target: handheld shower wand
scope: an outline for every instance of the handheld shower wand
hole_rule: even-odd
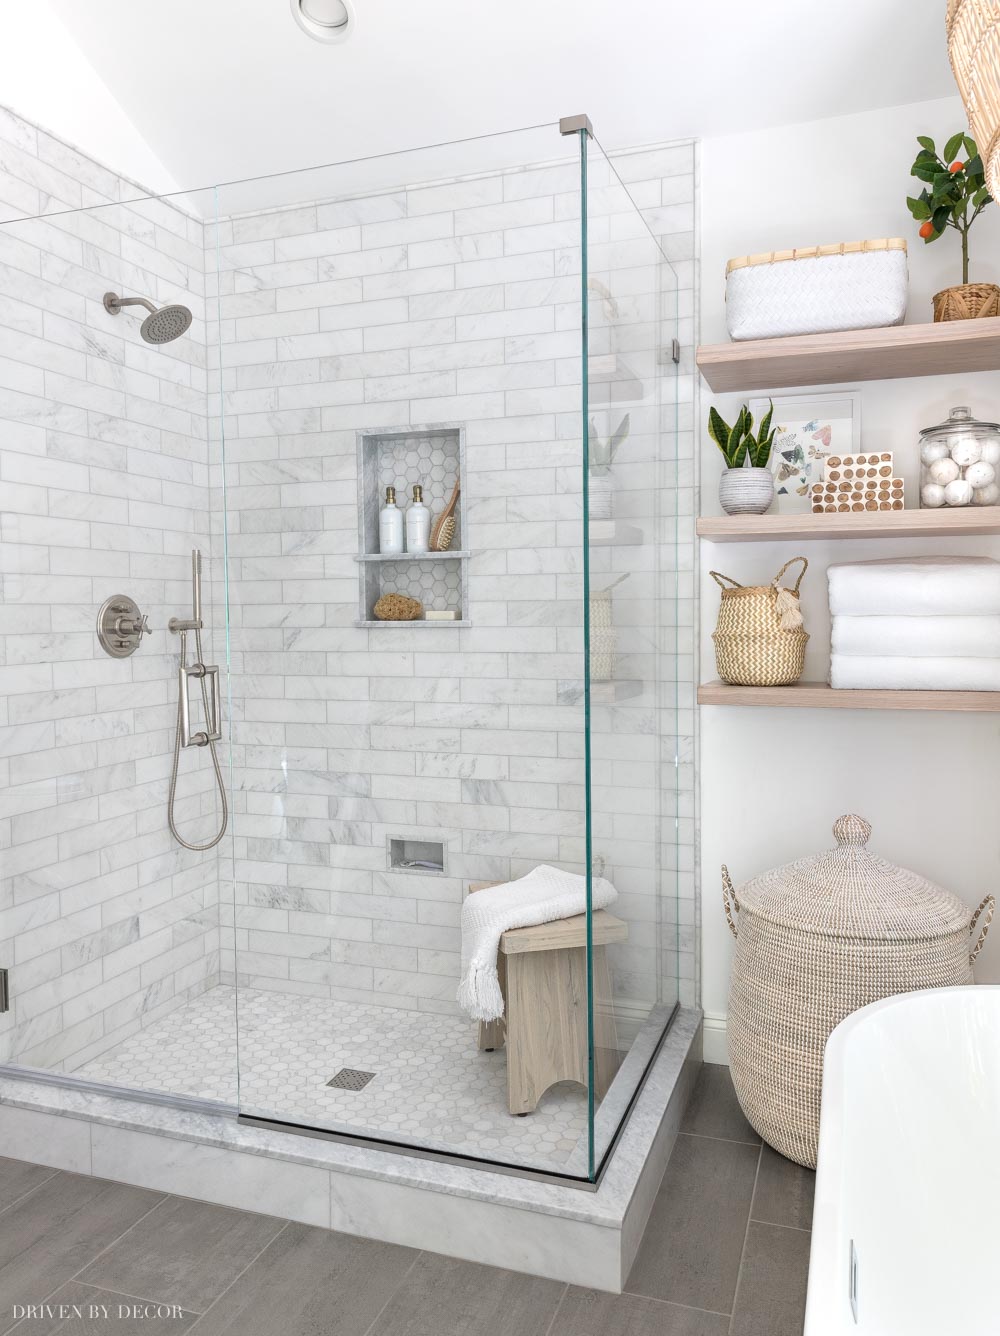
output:
[[[180,662],[178,672],[178,709],[171,775],[168,794],[168,824],[173,836],[183,847],[196,851],[208,851],[222,840],[228,825],[228,807],[224,781],[215,746],[221,738],[221,699],[219,666],[205,664],[201,640],[202,622],[202,556],[200,549],[192,549],[192,617],[188,619],[171,618],[167,629],[180,636]],[[176,793],[181,747],[208,746],[222,808],[221,824],[217,834],[208,842],[199,844],[186,841],[178,831],[175,819]],[[189,693],[189,681],[191,677],[199,678],[206,728],[192,733]],[[189,666],[187,662],[187,635],[193,631],[195,639],[196,661]]]

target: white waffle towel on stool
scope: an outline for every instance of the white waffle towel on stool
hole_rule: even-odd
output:
[[[898,559],[835,565],[828,569],[830,610],[833,615],[873,616],[894,615],[927,616],[1000,615],[1000,562],[980,557],[942,557]]]
[[[1000,658],[1000,615],[988,616],[835,616],[832,625],[832,651],[834,655],[875,656]]]
[[[523,878],[468,894],[462,908],[462,974],[457,996],[458,1003],[470,1017],[482,1021],[493,1021],[503,1016],[504,1008],[497,970],[497,956],[501,935],[508,929],[533,926],[586,913],[586,877],[541,864]],[[593,877],[592,906],[595,911],[606,907],[617,899],[617,891],[606,879]]]
[[[830,686],[840,689],[941,690],[1000,691],[1000,659],[955,657],[871,657],[834,654],[831,659]]]

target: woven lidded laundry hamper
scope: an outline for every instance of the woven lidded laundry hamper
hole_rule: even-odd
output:
[[[730,577],[715,571],[709,573],[723,591],[714,639],[719,677],[730,685],[757,686],[779,686],[796,682],[803,673],[808,634],[803,629],[799,601],[799,589],[808,564],[805,557],[795,557],[783,566],[770,585],[743,587]],[[782,587],[779,582],[794,562],[802,562],[802,568],[793,588]]]
[[[764,873],[745,884],[737,895],[723,866],[725,912],[737,942],[731,980],[727,1026],[732,1079],[742,1111],[763,1139],[786,1157],[810,1168],[816,1165],[824,1046],[832,1030],[850,1013],[881,998],[906,991],[973,983],[972,965],[985,940],[996,902],[989,894],[973,914],[954,894],[872,853],[866,847],[872,828],[862,817],[845,814],[834,825],[837,848]],[[736,927],[730,905],[739,913]],[[969,940],[979,924],[974,946]]]
[[[886,238],[742,256],[728,261],[726,272],[726,308],[728,333],[733,341],[888,326],[902,323],[906,311],[908,283],[906,241],[901,238]]]

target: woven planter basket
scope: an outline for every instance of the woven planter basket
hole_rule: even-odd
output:
[[[835,822],[836,849],[770,871],[746,883],[737,895],[723,866],[725,913],[737,943],[732,971],[727,1027],[731,1072],[736,1094],[746,1117],[766,1142],[788,1158],[810,1168],[816,1165],[824,1048],[831,1031],[853,1011],[887,996],[906,991],[973,983],[972,964],[982,947],[996,906],[992,894],[986,897],[974,914],[953,894],[867,851],[871,827],[860,817],[848,814]]]
[[[938,322],[993,317],[1000,315],[1000,287],[992,284],[965,284],[942,290],[933,296],[934,321]]]
[[[808,564],[805,557],[795,557],[785,564],[769,586],[742,587],[730,577],[714,571],[710,573],[722,590],[718,624],[713,636],[719,677],[730,685],[757,686],[779,686],[796,682],[802,676],[808,634],[803,630],[799,602],[799,589]],[[781,578],[795,562],[802,562],[802,569],[792,589],[781,587]]]

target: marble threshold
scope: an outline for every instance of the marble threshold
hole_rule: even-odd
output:
[[[701,1061],[702,1012],[681,1007],[667,1033],[595,1191],[574,1186],[247,1124],[229,1111],[126,1098],[10,1074],[0,1076],[0,1154],[62,1169],[276,1216],[612,1292],[621,1291],[635,1257]]]

